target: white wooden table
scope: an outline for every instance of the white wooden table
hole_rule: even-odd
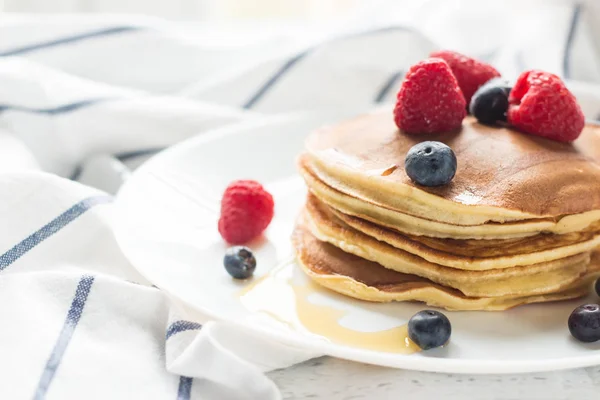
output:
[[[462,375],[429,373],[391,369],[345,361],[328,357],[321,357],[284,370],[274,371],[269,374],[281,390],[283,399],[290,400],[310,399],[333,400],[356,400],[361,399],[376,400],[519,400],[600,400],[600,366],[574,370],[530,374],[508,375]]]

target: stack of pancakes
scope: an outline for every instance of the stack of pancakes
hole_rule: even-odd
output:
[[[528,135],[506,128],[487,127],[468,117],[459,132],[434,135],[408,135],[398,131],[388,110],[382,110],[313,132],[308,139],[306,152],[299,157],[299,169],[309,189],[306,205],[298,221],[293,238],[299,264],[314,281],[333,290],[355,298],[373,301],[414,300],[449,309],[468,310],[502,310],[521,304],[575,298],[586,294],[600,270],[600,209],[600,160],[600,128],[588,126],[574,144],[566,144]],[[412,182],[404,171],[404,159],[411,146],[426,140],[441,141],[452,148],[458,160],[457,174],[450,184],[439,187],[424,187]]]

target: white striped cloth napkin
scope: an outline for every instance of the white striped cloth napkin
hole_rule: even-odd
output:
[[[600,114],[598,59],[597,44],[586,34],[594,24],[593,8],[561,1],[547,6],[541,14],[533,7],[529,16],[536,15],[535,25],[516,34],[509,23],[499,27],[498,14],[480,13],[481,26],[498,30],[484,44],[464,35],[463,15],[434,0],[412,14],[401,21],[392,19],[397,1],[386,12],[365,12],[348,26],[321,30],[311,36],[301,29],[265,31],[266,27],[228,31],[145,18],[74,16],[37,17],[29,15],[0,14],[0,220],[4,226],[0,231],[0,337],[0,399],[280,399],[280,392],[262,372],[290,365],[312,355],[298,349],[291,349],[232,330],[226,325],[191,317],[138,274],[119,249],[110,226],[116,205],[112,196],[140,160],[172,144],[210,129],[261,115],[302,110],[353,114],[392,100],[404,72],[409,65],[438,47],[433,40],[493,62],[509,77],[528,67],[548,69],[570,79],[589,119]]]

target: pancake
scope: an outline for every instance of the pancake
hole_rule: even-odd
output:
[[[345,225],[324,209],[308,203],[304,217],[306,227],[317,239],[330,243],[346,252],[379,264],[386,268],[399,272],[423,277],[442,285],[456,289],[468,296],[500,297],[505,296],[525,296],[555,292],[574,282],[586,273],[589,260],[589,253],[583,253],[558,260],[527,266],[479,271],[469,271],[452,268],[432,263],[410,253],[396,248],[361,233]]]
[[[466,226],[454,225],[417,217],[376,205],[350,196],[328,186],[322,182],[305,167],[305,157],[300,157],[299,162],[299,170],[309,189],[319,200],[347,215],[355,216],[382,226],[388,227],[407,234],[440,238],[469,239],[508,239],[519,238],[536,235],[543,232],[561,234],[581,231],[597,221],[600,216],[600,212],[596,211],[588,213],[566,216],[557,221],[550,218],[501,223],[489,223],[473,226]]]
[[[516,221],[541,219],[542,226],[530,226],[519,231],[523,235],[546,230],[556,232],[553,228],[568,215],[579,216],[588,223],[600,220],[600,166],[596,161],[600,156],[599,127],[587,125],[578,140],[571,145],[524,134],[507,128],[488,127],[480,124],[472,117],[466,117],[459,132],[430,135],[407,135],[397,130],[390,110],[381,110],[313,132],[306,141],[307,152],[304,162],[305,167],[325,185],[348,197],[377,208],[451,225],[474,226],[495,222],[501,223]],[[411,146],[425,140],[441,141],[453,148],[458,160],[458,170],[452,183],[441,187],[424,187],[416,185],[407,177],[403,167],[404,158]],[[386,221],[387,212],[378,220]],[[480,233],[479,237],[490,236]]]
[[[454,268],[470,270],[482,270],[508,268],[516,266],[530,265],[560,259],[581,253],[591,251],[600,245],[600,223],[596,222],[583,231],[569,233],[561,235],[544,233],[524,238],[500,240],[464,240],[431,238],[423,236],[414,236],[401,233],[392,229],[382,227],[365,220],[347,215],[333,209],[329,208],[329,212],[346,225],[356,230],[395,247],[416,255],[430,262]],[[307,201],[308,205],[319,201],[312,194]]]
[[[468,297],[457,290],[440,285],[424,278],[387,269],[375,263],[345,252],[331,244],[320,241],[309,232],[301,217],[296,227],[292,239],[299,265],[314,282],[339,293],[358,299],[376,302],[405,301],[421,301],[429,305],[454,310],[482,310],[495,311],[504,310],[523,304],[563,300],[575,298],[586,295],[593,279],[598,276],[600,268],[600,256],[594,252],[588,271],[580,278],[558,292],[540,295],[515,297]]]

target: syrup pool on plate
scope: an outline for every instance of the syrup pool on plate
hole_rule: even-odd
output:
[[[345,327],[339,322],[348,312],[331,306],[313,303],[309,298],[313,294],[325,292],[327,290],[309,281],[298,283],[293,280],[293,272],[296,267],[294,260],[290,259],[271,270],[268,274],[249,283],[238,295],[240,301],[245,308],[251,312],[264,314],[270,317],[292,329],[309,333],[338,344],[377,351],[408,354],[419,351],[419,347],[409,339],[406,324],[388,329],[372,332],[362,332]]]

